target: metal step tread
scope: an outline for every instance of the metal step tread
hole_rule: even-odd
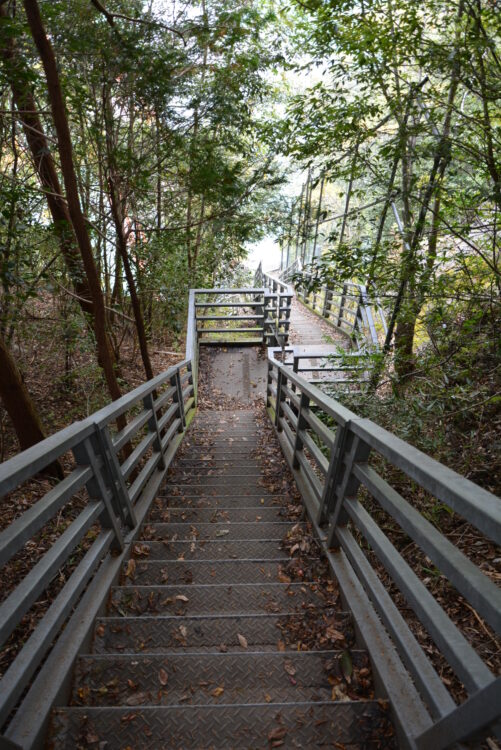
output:
[[[86,706],[59,709],[54,712],[52,742],[54,750],[72,749],[89,745],[89,739],[98,747],[101,740],[106,741],[106,750],[122,749],[128,746],[137,750],[156,748],[208,748],[215,749],[269,747],[275,738],[283,743],[279,747],[288,748],[343,745],[348,749],[395,748],[387,705],[381,701],[343,702],[280,704],[269,705],[265,702],[251,705],[184,706],[159,707],[155,706],[100,708]]]
[[[334,685],[338,685],[347,674],[350,680],[362,669],[368,671],[369,660],[366,651],[280,652],[197,653],[162,655],[157,654],[87,655],[78,658],[71,705],[107,706],[176,705],[184,702],[198,705],[224,703],[295,702],[301,700],[315,701],[332,699]],[[348,695],[356,699],[357,693],[353,689]],[[369,681],[363,680],[365,691],[370,685]]]
[[[134,545],[133,552],[136,558],[141,559],[149,558],[160,560],[201,560],[254,559],[258,558],[275,559],[284,557],[284,550],[281,545],[282,540],[278,538],[271,539],[224,540],[168,541],[140,541]]]
[[[282,538],[293,528],[299,525],[307,533],[307,524],[300,522],[296,523],[283,521],[241,522],[210,523],[210,522],[198,522],[194,523],[147,523],[142,532],[142,539],[155,540],[168,540],[175,536],[178,540],[205,539],[216,539],[220,538],[233,539],[257,539]]]
[[[126,573],[122,581],[122,585],[201,584],[212,584],[266,583],[282,580],[291,573],[296,575],[298,581],[313,582],[311,578],[305,576],[302,566],[304,562],[298,563],[295,570],[290,568],[291,559],[287,556],[274,560],[244,560],[240,559],[208,561],[175,561],[155,560],[137,561],[131,570],[131,564],[124,566]]]
[[[125,617],[132,614],[168,614],[182,616],[189,614],[241,614],[295,612],[305,611],[308,607],[316,607],[320,609],[335,608],[338,593],[336,587],[332,585],[332,591],[328,591],[313,583],[268,583],[214,584],[195,584],[188,588],[184,585],[161,585],[147,586],[137,585],[113,587],[111,591],[110,612],[121,614]]]
[[[279,505],[265,507],[260,505],[247,507],[238,506],[230,507],[208,507],[202,508],[167,506],[162,503],[158,506],[154,505],[148,517],[148,523],[217,523],[256,522],[283,521],[290,520],[286,518],[287,508]]]
[[[298,614],[280,613],[204,615],[179,617],[166,615],[129,616],[125,618],[119,615],[102,617],[97,620],[94,634],[93,653],[161,653],[166,654],[204,650],[211,652],[225,650],[232,652],[266,651],[273,652],[289,647],[295,650],[307,646],[309,650],[318,650],[317,640],[311,634],[320,633],[321,651],[326,648],[343,650],[353,645],[354,639],[352,618],[348,612],[340,611],[329,615],[320,611],[309,610]],[[239,633],[246,638],[248,646],[244,649],[238,637]]]

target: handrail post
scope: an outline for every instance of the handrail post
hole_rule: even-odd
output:
[[[176,391],[173,396],[173,401],[178,404],[178,412],[180,420],[180,424],[178,430],[180,433],[184,432],[186,425],[184,409],[184,405],[181,385],[180,378],[180,373],[178,368],[175,373],[170,380],[171,385],[175,387]]]
[[[121,471],[119,460],[112,441],[108,426],[99,427],[99,425],[95,423],[95,433],[96,437],[107,473],[111,484],[113,493],[123,521],[131,528],[135,527],[137,522],[125,481]]]
[[[151,410],[152,415],[148,421],[148,427],[151,433],[156,433],[156,438],[153,443],[153,448],[160,454],[159,469],[165,469],[165,463],[161,437],[158,425],[158,421],[156,413],[155,404],[153,393],[149,393],[143,400],[144,409]]]
[[[281,368],[277,368],[278,373],[277,376],[277,390],[276,401],[275,424],[278,432],[281,432],[283,429],[281,424],[281,420],[283,416],[282,404],[285,398],[282,387],[284,376]]]
[[[328,306],[330,302],[330,300],[332,296],[332,291],[326,286],[323,287],[324,291],[324,300],[322,310],[322,317],[328,317]]]
[[[348,519],[343,507],[345,498],[355,497],[361,482],[352,473],[354,464],[367,461],[370,454],[370,447],[351,432],[347,425],[345,428],[346,434],[340,437],[339,453],[335,461],[336,467],[331,489],[331,493],[327,500],[327,509],[329,525],[327,544],[329,548],[339,546],[336,537],[336,530],[338,525],[345,525]]]
[[[302,430],[306,429],[308,423],[303,414],[309,407],[310,399],[306,394],[302,393],[301,395],[296,430],[296,437],[293,454],[293,469],[300,469],[300,463],[297,457],[297,453],[304,451],[304,444],[300,434]]]
[[[114,534],[112,544],[112,548],[119,551],[123,551],[124,543],[114,506],[111,498],[115,496],[113,492],[108,491],[92,442],[90,438],[86,438],[85,440],[75,446],[72,450],[77,464],[81,466],[89,466],[92,470],[92,476],[85,485],[90,498],[98,501],[102,501],[104,505],[104,509],[98,519],[104,528],[108,528],[112,530]],[[118,515],[121,515],[121,508],[117,507]]]
[[[347,288],[347,282],[343,283],[342,291],[339,308],[338,317],[337,324],[336,322],[337,327],[340,327],[343,316],[343,312],[346,300]]]

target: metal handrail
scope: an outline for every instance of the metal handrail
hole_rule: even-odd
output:
[[[328,286],[324,285],[312,292],[306,292],[301,288],[296,290],[298,298],[307,306],[345,334],[360,348],[364,348],[368,345],[375,350],[379,350],[379,338],[386,335],[387,327],[384,311],[378,299],[374,294],[370,295],[366,287],[362,284],[355,282],[346,282],[337,286]],[[282,271],[281,275],[284,281],[291,281],[296,274],[301,274],[304,279],[311,280],[311,274],[304,272],[300,260],[296,259],[290,266]]]
[[[65,565],[93,526],[99,522],[97,535],[40,621],[0,680],[0,726],[5,728],[4,738],[29,748],[41,741],[49,712],[56,695],[46,685],[57,685],[57,674],[62,684],[71,667],[72,657],[83,644],[78,635],[82,622],[91,623],[121,565],[130,553],[131,547],[196,408],[198,369],[198,343],[195,314],[195,289],[189,293],[186,359],[81,421],[73,424],[0,464],[0,498],[21,486],[59,459],[72,455],[72,467],[62,480],[52,480],[52,487],[33,505],[0,533],[0,565],[6,565],[23,546],[50,523],[78,493],[86,493],[87,503],[27,575],[0,605],[0,641],[2,646],[59,570]],[[33,719],[29,733],[21,718],[29,712]],[[118,429],[115,422],[128,416],[127,424]],[[29,687],[39,669],[35,682]]]
[[[267,408],[317,534],[370,653],[373,665],[393,705],[397,729],[403,747],[440,750],[494,724],[501,716],[500,685],[486,663],[466,639],[367,510],[358,493],[361,488],[386,512],[495,632],[501,632],[501,590],[410,503],[376,469],[371,459],[376,456],[408,477],[410,494],[418,487],[452,509],[498,545],[501,541],[501,500],[370,421],[354,414],[271,355],[268,359]],[[457,706],[374,569],[374,561],[366,556],[368,545],[392,583],[397,588],[464,686],[472,702]],[[448,740],[446,728],[455,727]],[[475,706],[475,721],[471,720],[473,702]],[[495,711],[493,695],[499,700]]]
[[[284,346],[287,344],[289,335],[292,300],[294,293],[293,287],[262,271],[262,264],[260,263],[256,271],[254,280],[256,284],[262,285],[265,289],[266,303],[264,307],[265,315],[265,335],[264,340],[267,345],[277,344]]]

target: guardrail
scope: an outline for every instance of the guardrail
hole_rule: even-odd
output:
[[[271,356],[268,360],[267,406],[285,455],[293,471],[307,511],[371,658],[376,678],[380,680],[392,704],[401,746],[415,750],[441,750],[488,730],[499,735],[497,723],[501,716],[501,682],[473,647],[384,531],[393,523],[400,528],[407,549],[413,545],[413,560],[421,554],[429,559],[428,568],[435,568],[496,634],[501,632],[501,589],[414,507],[411,499],[426,492],[496,543],[501,543],[501,500],[368,420],[357,416]],[[410,610],[465,688],[468,698],[458,707],[395,602],[397,588]],[[382,463],[400,472],[408,500],[376,470]],[[378,507],[377,515],[367,511],[367,499]]]
[[[193,290],[197,336],[199,344],[229,345],[256,345],[265,341],[266,321],[266,290],[262,287],[233,289],[228,288],[198,289]]]
[[[0,684],[0,726],[5,730],[0,745],[6,745],[8,739],[21,747],[32,747],[42,742],[51,707],[61,691],[65,689],[74,659],[90,635],[92,624],[136,538],[145,517],[195,410],[198,356],[194,301],[195,295],[190,293],[187,358],[84,420],[73,424],[0,465],[0,497],[25,486],[33,493],[29,481],[60,459],[65,463],[64,479],[43,479],[47,489],[31,507],[15,519],[0,535],[0,565],[16,567],[16,557],[30,540],[54,539],[23,579],[0,603],[0,646],[4,647],[9,638],[27,615],[37,619],[36,603],[60,571],[68,565],[67,579],[3,675]],[[79,500],[70,511],[69,503]]]
[[[283,346],[287,344],[289,334],[292,299],[294,295],[294,291],[291,286],[281,281],[262,271],[262,264],[260,263],[256,271],[254,280],[256,285],[264,286],[266,295],[265,314],[265,343],[268,345],[278,344]]]
[[[330,345],[320,346],[307,346],[295,345],[282,348],[276,347],[268,347],[269,356],[292,368],[293,372],[298,373],[309,382],[313,382],[319,387],[327,387],[329,392],[333,391],[335,396],[347,393],[360,392],[369,384],[372,364],[362,352],[348,352],[336,353]]]
[[[368,343],[374,349],[379,349],[379,333],[386,334],[386,320],[380,304],[371,302],[366,287],[360,284],[351,282],[346,282],[335,289],[322,286],[319,290],[308,292],[302,287],[297,290],[297,296],[306,305],[348,336],[361,349]]]

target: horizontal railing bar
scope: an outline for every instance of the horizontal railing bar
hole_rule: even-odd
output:
[[[90,419],[81,422],[77,422],[52,435],[0,464],[0,497],[5,495],[19,485],[45,468],[93,433],[95,428]]]
[[[339,424],[343,426],[349,421],[354,419],[358,419],[356,415],[332,399],[326,396],[317,388],[311,384],[302,377],[291,371],[286,366],[282,365],[275,360],[276,367],[286,375],[287,379],[296,385],[302,392],[319,405],[319,407],[335,420]]]
[[[129,393],[123,396],[102,409],[92,416],[92,421],[100,427],[114,420],[119,416],[128,410],[138,402],[157,389],[174,375],[177,370],[180,370],[187,365],[188,360],[184,360],[143,384]]]
[[[501,504],[497,497],[465,478],[369,420],[361,419],[353,421],[352,428],[353,432],[397,467],[401,469],[425,489],[441,500],[498,544],[501,544]]]
[[[379,503],[384,510],[389,513],[428,556],[431,560],[488,623],[497,633],[501,632],[501,589],[497,586],[453,544],[430,523],[368,465],[356,464],[353,471],[355,475]]]
[[[162,453],[159,451],[153,453],[141,470],[129,489],[129,493],[131,504],[135,504],[143,489],[155,468],[156,468],[159,462],[162,457]]]
[[[265,289],[261,288],[223,288],[201,289],[194,289],[195,295],[203,294],[206,295],[226,295],[249,294],[263,294]]]
[[[160,432],[163,429],[174,415],[178,412],[179,407],[177,402],[174,402],[158,420],[158,428]]]
[[[314,442],[310,435],[304,430],[300,430],[299,435],[305,446],[314,458],[320,470],[325,477],[327,474],[329,465],[328,461],[319,448]],[[302,414],[304,414],[303,410]]]
[[[48,520],[54,516],[65,503],[69,499],[85,485],[92,475],[92,470],[87,465],[75,469],[18,518],[13,521],[0,535],[0,565],[5,564]]]
[[[313,490],[317,503],[317,507],[319,507],[323,492],[322,484],[314,472],[313,467],[304,454],[303,451],[296,451],[295,455],[299,463]]]
[[[144,409],[136,416],[121,430],[114,435],[112,437],[113,446],[117,452],[133,438],[136,434],[148,421],[152,415],[152,410]]]
[[[330,429],[309,409],[307,409],[302,412],[304,418],[315,432],[316,434],[328,449],[331,450],[334,444],[335,437],[331,429]]]
[[[105,507],[102,501],[88,504],[28,574],[0,606],[0,644],[4,643],[24,615],[50,582],[54,575],[67,559],[70,553],[82,538],[101,513]]]
[[[162,443],[162,451],[166,452],[165,451],[169,443],[172,438],[178,431],[179,427],[181,424],[181,420],[178,416],[178,418],[174,420],[167,430],[165,435],[162,438],[161,445]]]
[[[191,384],[187,386],[182,392],[183,401],[185,401],[189,395],[193,392],[194,392],[194,386]]]
[[[298,417],[292,410],[288,404],[284,401],[281,402],[283,412],[287,419],[292,429],[296,432],[298,423]]]
[[[432,595],[366,511],[358,500],[345,498],[344,507],[357,527],[363,534],[384,566],[447,660],[464,685],[468,692],[472,692],[483,687],[492,680],[492,673],[464,637]]]
[[[130,455],[125,460],[121,466],[121,470],[124,480],[128,478],[146,452],[157,437],[156,431],[154,432],[148,432],[142,439]]]
[[[292,449],[294,450],[295,440],[295,435],[292,430],[288,422],[282,417],[279,418],[280,425],[285,436]]]
[[[69,615],[78,599],[101,560],[108,550],[113,539],[113,530],[106,530],[101,532],[51,605],[42,619],[0,681],[0,726],[4,723],[10,712],[16,704],[58,632],[61,626]]]
[[[242,315],[208,316],[198,316],[196,321],[230,321],[253,320],[264,320],[264,315],[256,313],[255,315]]]
[[[338,526],[336,530],[336,535],[349,561],[366,591],[382,621],[392,638],[402,660],[429,706],[434,717],[446,715],[456,705],[446,688],[411,631],[409,627],[351,533],[346,527]]]
[[[289,387],[282,382],[281,388],[283,392],[287,397],[294,405],[297,409],[299,409],[300,401],[299,397],[293,391],[289,389]]]
[[[463,704],[451,711],[449,715],[444,717],[436,724],[425,731],[416,738],[416,747],[420,750],[427,750],[432,747],[436,750],[444,750],[456,743],[475,738],[501,717],[501,677],[498,677],[482,690],[468,698]]]
[[[262,332],[262,327],[249,327],[247,328],[205,328],[197,329],[197,334],[220,334],[251,333],[255,333]]]
[[[200,303],[196,303],[195,307],[199,308],[228,307],[235,308],[258,307],[262,307],[264,304],[264,298],[263,300],[243,302],[222,302]],[[197,316],[197,320],[201,318]]]
[[[176,386],[170,386],[167,390],[160,394],[154,402],[154,407],[156,414],[160,408],[164,406],[165,403],[172,399],[173,395],[175,394],[177,390]]]

